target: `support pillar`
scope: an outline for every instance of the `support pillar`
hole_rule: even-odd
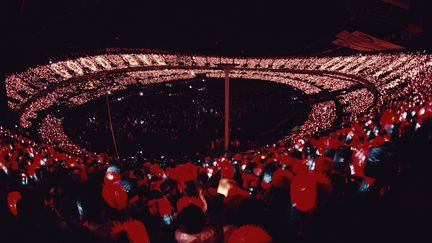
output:
[[[230,107],[229,102],[230,90],[229,69],[226,69],[224,70],[225,74],[225,124],[224,129],[225,127],[224,134],[224,148],[225,152],[228,152],[229,146],[229,109]]]

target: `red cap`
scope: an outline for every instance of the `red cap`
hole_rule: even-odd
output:
[[[150,241],[147,231],[144,225],[144,224],[137,220],[130,220],[122,223],[114,222],[114,224],[111,230],[111,234],[115,235],[123,231],[125,231],[127,234],[129,242],[134,243],[146,243]]]
[[[159,211],[159,215],[161,216],[170,215],[172,211],[173,208],[171,204],[167,198],[165,197],[162,198],[158,200]]]
[[[103,185],[102,195],[104,199],[108,204],[109,206],[118,210],[122,210],[123,209],[127,206],[127,202],[128,196],[126,191],[120,181],[116,181],[118,182]]]
[[[268,243],[272,242],[272,239],[270,235],[260,227],[253,225],[245,225],[233,231],[228,240],[228,243]]]
[[[395,114],[391,111],[385,111],[382,115],[380,119],[380,125],[381,125],[383,129],[385,129],[394,124],[396,119],[396,118]]]
[[[291,182],[294,176],[291,172],[286,170],[278,169],[273,173],[271,182],[274,187],[285,189],[289,189],[290,187]]]
[[[299,174],[306,173],[309,171],[309,168],[307,164],[307,160],[303,159],[296,159],[294,164],[293,165],[292,170],[295,174]]]
[[[230,179],[234,177],[235,171],[234,167],[233,166],[230,162],[226,161],[223,161],[219,163],[220,168],[221,172],[221,177],[224,178]]]
[[[178,200],[177,204],[176,204],[178,212],[179,212],[183,211],[181,210],[187,207],[191,204],[192,204],[200,208],[201,208],[202,211],[205,212],[204,206],[205,208],[204,202],[200,199],[202,198],[194,197],[184,196]]]
[[[294,164],[295,160],[294,158],[287,154],[283,154],[278,157],[278,158],[280,162],[280,164],[288,166],[292,166]]]
[[[160,164],[153,164],[150,169],[150,172],[154,175],[158,177],[162,177],[164,175],[164,171],[163,170],[159,165]]]
[[[195,180],[197,176],[196,173],[191,172],[185,165],[179,165],[173,169],[170,169],[167,173],[170,178],[177,181],[188,181]]]
[[[310,212],[316,207],[317,203],[317,184],[314,179],[312,173],[303,173],[295,176],[291,184],[290,193],[291,191],[291,197],[293,204],[299,211]]]

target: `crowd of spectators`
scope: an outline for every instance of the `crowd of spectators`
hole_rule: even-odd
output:
[[[425,188],[424,184],[417,185],[415,178],[422,183],[425,175],[424,171],[430,168],[427,158],[427,148],[431,146],[432,122],[432,102],[422,106],[407,108],[401,113],[388,110],[375,117],[364,117],[349,125],[320,136],[307,139],[293,146],[282,141],[247,152],[217,156],[206,156],[193,161],[181,161],[173,159],[156,159],[151,161],[133,160],[127,161],[102,154],[89,153],[79,157],[57,151],[46,145],[39,145],[26,138],[1,129],[0,147],[2,228],[7,234],[3,233],[1,238],[7,242],[74,242],[78,241],[107,242],[287,242],[346,242],[346,237],[358,237],[369,242],[382,240],[382,236],[389,240],[416,239],[412,234],[421,223],[412,221],[414,229],[406,226],[405,232],[392,232],[394,227],[402,227],[403,223],[387,219],[388,213],[411,221],[415,216],[399,213],[397,208],[387,208],[388,204],[379,203],[404,198],[408,184]],[[423,200],[419,200],[402,209],[419,213],[428,208]],[[422,210],[411,209],[414,205]]]
[[[220,154],[223,150],[224,112],[224,80],[205,77],[152,85],[108,96],[113,128],[119,152],[123,156],[134,156],[138,150],[148,158],[164,156],[175,157],[184,157],[197,151]],[[230,135],[232,143],[231,150],[233,151],[256,147],[281,139],[296,125],[301,125],[307,117],[309,108],[305,96],[287,86],[270,82],[251,80],[231,79],[230,109]],[[78,108],[65,110],[63,114],[58,114],[62,119],[49,115],[42,123],[39,133],[43,140],[51,144],[64,144],[63,149],[70,150],[71,142],[57,142],[52,140],[66,141],[68,137],[83,148],[93,151],[107,151],[114,154],[108,114],[106,96]]]
[[[23,72],[7,75],[6,80],[9,107],[16,110],[23,108],[24,112],[20,115],[20,126],[25,127],[31,126],[38,113],[47,109],[59,102],[66,96],[70,99],[67,104],[74,105],[79,105],[110,92],[126,89],[128,84],[137,83],[145,84],[191,78],[197,73],[207,73],[214,76],[222,76],[223,72],[216,70],[221,64],[232,64],[236,65],[233,75],[284,83],[294,87],[308,94],[318,93],[323,90],[339,90],[351,86],[358,77],[364,78],[379,90],[380,95],[387,99],[388,93],[412,82],[422,73],[427,71],[430,67],[430,55],[419,53],[399,53],[389,54],[357,55],[334,57],[260,58],[228,58],[204,56],[144,53],[131,53],[129,54],[106,54],[86,56],[68,60],[57,61],[31,68]],[[120,72],[131,73],[131,76],[139,76],[138,80],[126,79],[124,84],[116,85],[103,79],[98,81],[99,85],[84,92],[79,87],[93,82],[107,72],[113,74]]]

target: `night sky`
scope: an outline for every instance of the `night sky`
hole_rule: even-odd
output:
[[[318,53],[323,50],[336,47],[329,43],[335,39],[335,34],[342,30],[362,30],[379,37],[386,36],[405,28],[408,22],[419,22],[418,16],[422,16],[421,22],[426,22],[430,17],[425,6],[425,0],[414,0],[410,12],[406,13],[379,0],[328,0],[324,1],[308,0],[295,1],[253,0],[228,0],[184,1],[102,0],[4,0],[0,2],[1,27],[2,54],[3,66],[8,70],[37,63],[42,59],[62,52],[109,47],[140,47],[144,48],[208,54],[254,56],[260,55],[273,56]],[[425,24],[425,33],[430,25]]]

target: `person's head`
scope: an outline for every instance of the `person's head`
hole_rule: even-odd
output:
[[[261,200],[252,198],[248,198],[241,203],[238,209],[238,217],[237,219],[238,225],[253,224],[261,224],[264,220],[265,216],[264,215],[265,202]]]
[[[182,230],[183,231],[188,234],[194,234],[198,233],[203,230],[203,229],[205,225],[205,215],[201,209],[195,205],[191,204],[190,205],[182,209],[178,216],[179,223]]]
[[[18,216],[21,220],[34,223],[39,222],[43,219],[43,200],[41,196],[37,193],[32,191],[28,191],[27,193],[23,193],[23,195],[22,199],[18,201],[16,207],[18,212],[19,212]]]

